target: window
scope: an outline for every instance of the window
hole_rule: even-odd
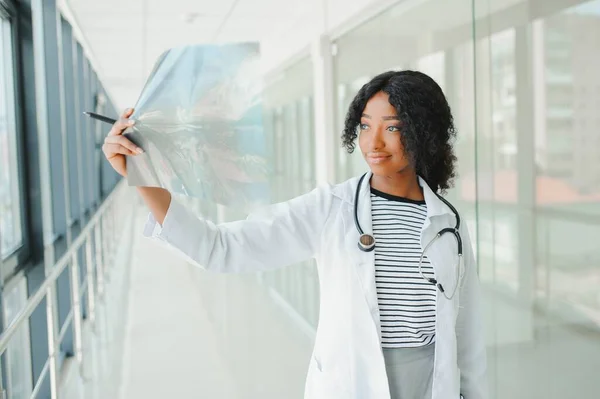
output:
[[[17,160],[16,131],[15,84],[13,63],[2,61],[0,65],[0,255],[3,259],[20,247],[23,242],[21,223],[21,214]],[[6,15],[0,10],[0,60],[14,60],[12,26]]]
[[[29,398],[31,394],[32,387],[30,339],[30,331],[28,323],[24,323],[18,330],[11,340],[6,352],[6,363],[8,379],[5,383],[8,390],[8,397],[16,399]],[[27,300],[27,290],[26,279],[22,279],[16,285],[3,293],[2,301],[4,305],[4,325],[7,326],[15,319],[20,311],[25,307]]]

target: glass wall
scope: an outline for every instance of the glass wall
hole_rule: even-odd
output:
[[[485,21],[475,26],[478,37],[476,52],[478,97],[485,106],[478,113],[477,128],[479,156],[477,185],[478,189],[481,275],[488,292],[491,359],[495,368],[494,389],[497,397],[595,397],[600,386],[596,376],[600,366],[600,298],[596,284],[600,278],[600,252],[593,238],[600,233],[600,157],[593,153],[600,138],[599,120],[593,109],[597,110],[600,100],[600,62],[596,40],[600,35],[600,1],[586,1],[567,8],[561,1],[551,1],[537,7],[525,2],[500,10],[476,2],[476,9]],[[502,12],[507,23],[497,26],[491,17]]]
[[[266,134],[271,148],[273,170],[272,179],[272,202],[284,201],[311,191],[316,184],[313,102],[313,87],[312,64],[310,57],[305,57],[273,78],[266,90],[264,101]],[[264,274],[264,281],[294,309],[307,324],[315,328],[318,320],[318,285],[317,272],[313,260],[292,268],[286,268]]]
[[[81,111],[92,110],[93,99],[104,91],[94,72],[69,24],[58,12],[55,0],[31,1],[0,0],[0,287],[0,324],[3,330],[23,308],[29,296],[35,294],[49,272],[46,266],[51,265],[63,254],[119,179],[117,173],[101,171],[94,162],[95,144],[92,136],[98,123],[83,119]],[[37,397],[49,397],[50,391],[47,369],[48,349],[46,305],[45,300],[32,313],[26,326],[19,329],[2,357],[2,383],[9,398],[30,397],[32,391],[37,390]],[[73,310],[70,294],[71,277],[65,271],[59,279],[56,288],[58,316],[55,322],[56,330],[64,332],[60,340],[59,363],[73,355],[73,320],[68,315]],[[110,100],[106,99],[104,113],[113,117],[115,113]],[[80,256],[80,279],[87,278],[85,260]],[[100,173],[105,185],[102,194],[98,188]],[[95,273],[95,264],[90,270]]]
[[[2,61],[0,65],[0,232],[0,257],[5,258],[21,246],[23,239],[21,225],[21,216],[19,177],[19,172],[17,164],[15,89],[15,76],[12,63]],[[0,7],[0,59],[5,60],[13,60],[13,33],[14,29],[8,17]]]
[[[282,202],[311,191],[316,185],[314,124],[313,105],[313,86],[312,63],[310,57],[305,56],[291,66],[273,75],[266,81],[263,96],[263,121],[268,152],[272,158],[270,175],[271,203]],[[317,271],[314,259],[300,264],[258,274],[258,281],[266,287],[269,294],[291,318],[299,322],[309,334],[316,329],[318,318],[319,289]],[[225,222],[242,219],[247,216],[247,210],[217,205],[211,202],[191,200],[192,205],[197,213],[210,219]],[[218,287],[213,294],[207,294],[208,301],[215,304],[220,303],[234,304],[235,300],[228,294],[233,277],[224,278],[214,277],[211,288]],[[231,321],[222,316],[223,311],[218,305],[212,309],[220,320],[219,326],[223,335],[231,334],[239,339],[239,332]],[[245,287],[252,287],[258,283],[255,275],[249,277],[241,276],[234,279],[246,282]],[[247,298],[237,306],[244,307],[249,314],[255,311],[248,305]],[[240,353],[236,353],[231,357],[239,360]],[[252,350],[243,348],[244,352]]]
[[[384,70],[411,68],[428,73],[442,86],[453,109],[458,135],[455,145],[459,175],[447,197],[458,207],[469,227],[479,262],[479,273],[483,288],[491,390],[493,398],[533,398],[596,397],[600,387],[597,375],[600,365],[600,250],[596,242],[600,232],[600,158],[597,153],[600,143],[600,50],[600,1],[543,1],[469,0],[454,1],[430,0],[408,6],[403,1],[336,40],[335,77],[338,113],[336,134],[341,134],[343,119],[350,100],[365,81]],[[360,154],[346,155],[341,148],[336,159],[336,177],[339,182],[368,169]]]
[[[33,385],[31,371],[31,353],[29,339],[30,330],[29,325],[24,324],[15,335],[7,349],[4,356],[4,364],[7,368],[6,373],[7,379],[4,383],[11,399],[23,399],[30,398]],[[7,326],[11,323],[26,304],[27,297],[26,280],[21,280],[17,285],[4,292],[2,300],[4,304],[4,315],[3,325]]]
[[[257,273],[223,274],[207,273],[195,268],[190,273],[217,333],[215,341],[232,377],[232,384],[243,397],[262,398],[302,397],[307,365],[310,357],[312,342],[318,319],[319,288],[316,264],[311,260],[302,263],[268,272]],[[313,80],[311,59],[306,55],[291,66],[271,75],[266,81],[263,96],[263,120],[268,153],[272,156],[270,182],[272,203],[284,201],[312,190],[316,184],[313,102]],[[206,218],[223,222],[246,218],[244,210],[193,200],[195,211]]]

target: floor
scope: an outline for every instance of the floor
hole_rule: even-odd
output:
[[[132,242],[122,244],[131,248],[131,258],[123,256],[111,273],[110,290],[98,315],[96,330],[87,325],[83,371],[79,374],[79,365],[71,359],[65,389],[61,398],[95,398],[150,399],[156,398],[301,399],[305,377],[313,340],[273,298],[255,275],[218,275],[205,272],[176,255],[169,249],[140,235],[146,212],[140,212],[136,219]],[[486,290],[486,325],[499,327],[489,332],[488,342],[496,342],[488,350],[490,388],[494,399],[556,399],[568,397],[597,398],[600,390],[600,337],[596,331],[581,332],[560,324],[539,320],[526,308],[499,300]]]
[[[136,241],[131,267],[128,317],[125,333],[120,397],[124,399],[181,398],[302,398],[304,381],[312,344],[311,339],[298,330],[283,311],[270,297],[255,275],[218,275],[205,272],[174,255],[171,250],[149,239],[141,238]]]

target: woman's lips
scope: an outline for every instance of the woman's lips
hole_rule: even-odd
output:
[[[387,161],[390,157],[391,159],[391,155],[375,155],[373,156],[368,156],[367,159],[369,163],[378,164]]]

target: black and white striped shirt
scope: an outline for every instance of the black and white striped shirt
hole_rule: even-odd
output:
[[[422,227],[426,217],[427,209],[424,201],[416,201],[387,194],[371,188],[373,232],[376,241],[375,254],[375,276],[382,332],[382,347],[387,348],[416,347],[430,344],[435,341],[436,287],[423,279],[418,271],[418,264],[421,253],[420,237]],[[431,278],[434,274],[430,263],[425,255],[422,266],[424,275]]]

